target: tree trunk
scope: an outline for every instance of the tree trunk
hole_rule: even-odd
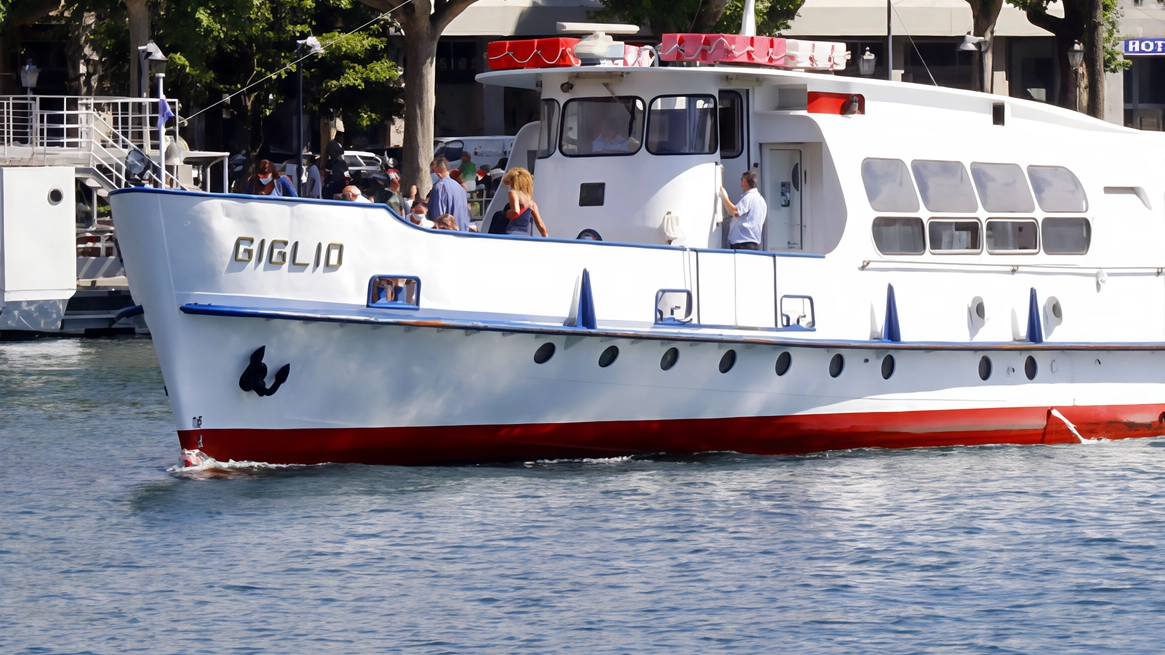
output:
[[[101,83],[101,75],[103,68],[102,53],[91,37],[98,20],[97,11],[78,12],[81,19],[70,21],[69,39],[67,47],[68,58],[67,62],[68,84],[71,93],[79,95],[96,95]]]
[[[435,31],[427,15],[416,17],[406,14],[399,18],[406,35],[405,96],[405,129],[401,166],[402,188],[407,189],[416,184],[419,197],[424,197],[431,187],[431,182],[429,165],[433,157],[435,102],[435,65],[437,45],[440,33]]]
[[[1103,0],[1088,0],[1085,36],[1085,65],[1087,72],[1087,84],[1088,88],[1087,105],[1087,114],[1100,119],[1104,119],[1105,101],[1104,40],[1105,30],[1103,14]]]
[[[1065,19],[1048,15],[1045,9],[1034,4],[1030,6],[1026,13],[1031,23],[1052,33],[1056,39],[1055,47],[1057,76],[1054,91],[1049,101],[1066,108],[1079,110],[1080,90],[1080,77],[1069,64],[1067,54],[1075,42],[1081,38],[1084,25],[1081,4],[1084,0],[1064,0],[1062,4],[1065,14]]]
[[[130,45],[130,97],[138,97],[143,94],[148,97],[148,90],[139,89],[140,72],[139,67],[139,47],[146,45],[150,38],[150,18],[148,6],[148,0],[123,0],[128,10],[128,14]]]
[[[975,88],[989,93],[993,92],[993,65],[994,29],[1004,0],[968,0],[973,13],[973,35],[987,39],[987,48],[976,53],[977,66],[973,74]]]

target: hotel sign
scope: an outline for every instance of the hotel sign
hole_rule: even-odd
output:
[[[1126,56],[1137,56],[1160,55],[1165,56],[1165,38],[1137,38],[1123,40],[1123,54]]]

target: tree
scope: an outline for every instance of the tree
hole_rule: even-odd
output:
[[[967,0],[972,11],[973,25],[973,35],[984,38],[989,45],[987,49],[977,53],[979,64],[973,75],[973,86],[989,93],[993,91],[993,49],[994,29],[1003,4],[1003,0]]]
[[[1119,72],[1130,65],[1121,58],[1117,50],[1116,25],[1120,15],[1118,0],[1060,0],[1064,13],[1063,19],[1049,15],[1047,10],[1053,0],[1006,0],[1011,4],[1024,11],[1031,23],[1052,33],[1055,38],[1058,75],[1054,96],[1056,104],[1073,109],[1087,108],[1089,115],[1103,119],[1104,105],[1104,73]],[[1084,45],[1084,66],[1082,71],[1074,71],[1068,61],[1068,52],[1077,41]]]
[[[364,3],[383,12],[392,12],[392,16],[400,25],[404,33],[405,51],[405,130],[403,147],[402,182],[406,188],[415,184],[422,195],[427,193],[431,185],[428,165],[433,155],[435,99],[435,65],[438,40],[450,22],[477,0],[359,0]]]
[[[146,45],[150,38],[150,13],[148,4],[149,0],[123,0],[128,11],[129,37],[130,96],[136,97],[143,94],[149,97],[148,91],[139,88],[140,78],[140,60],[138,47]]]
[[[656,36],[666,33],[737,33],[740,28],[744,4],[744,0],[602,0],[603,8],[594,14],[599,20],[619,20],[638,25],[648,25]],[[759,34],[774,34],[787,28],[805,0],[756,0],[757,30]]]

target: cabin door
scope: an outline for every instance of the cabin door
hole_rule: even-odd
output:
[[[802,153],[800,149],[766,147],[763,152],[761,191],[768,205],[768,210],[764,231],[764,249],[774,251],[802,251],[804,239],[804,225],[802,215],[802,191],[805,179],[802,162]]]

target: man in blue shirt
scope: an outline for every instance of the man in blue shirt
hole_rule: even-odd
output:
[[[743,174],[740,183],[743,194],[735,205],[729,199],[725,190],[721,188],[721,196],[725,206],[734,218],[727,237],[730,249],[761,250],[763,227],[768,212],[767,203],[757,189],[757,172],[749,170]]]
[[[450,213],[456,219],[459,231],[477,231],[472,223],[468,208],[468,195],[463,186],[449,177],[448,161],[443,157],[438,157],[432,162],[431,169],[438,179],[431,192],[429,203],[430,215],[437,216]]]

